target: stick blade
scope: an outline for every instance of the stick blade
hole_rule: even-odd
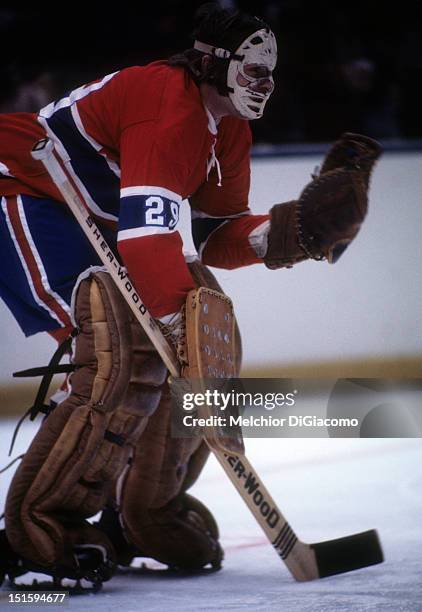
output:
[[[322,578],[351,571],[383,562],[384,558],[379,538],[376,530],[371,530],[337,539],[310,545],[315,553],[318,567],[319,577]]]

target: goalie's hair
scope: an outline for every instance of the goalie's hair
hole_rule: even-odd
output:
[[[234,53],[245,38],[260,29],[269,29],[268,25],[260,19],[249,15],[238,10],[224,9],[216,2],[209,2],[199,7],[194,18],[194,27],[191,38],[213,46],[229,50]],[[226,77],[230,59],[218,58],[212,55],[208,66],[205,70],[202,65],[203,52],[193,48],[189,48],[182,52],[171,56],[167,61],[170,66],[182,66],[192,77],[197,84],[204,82],[214,85],[221,95],[227,95]]]

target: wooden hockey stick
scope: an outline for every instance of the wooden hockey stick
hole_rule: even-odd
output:
[[[357,569],[382,562],[383,555],[376,530],[372,530],[334,540],[312,544],[307,544],[300,541],[280,511],[247,458],[243,455],[236,455],[223,452],[211,439],[205,439],[208,445],[256,519],[274,548],[296,580],[305,581],[321,578]],[[102,261],[139,322],[156,348],[166,366],[173,377],[180,377],[180,368],[177,359],[158,326],[150,315],[125,270],[119,263],[84,204],[76,184],[55,150],[52,141],[47,138],[36,143],[32,151],[34,159],[41,161]]]

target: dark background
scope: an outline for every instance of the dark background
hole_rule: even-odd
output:
[[[278,38],[279,62],[276,72],[276,89],[261,120],[252,123],[256,143],[330,142],[344,130],[362,132],[379,139],[422,139],[422,1],[402,0],[399,4],[372,0],[348,2],[289,0],[238,1],[221,3],[227,6],[234,6],[261,17],[269,23]],[[204,1],[139,2],[129,3],[62,3],[52,6],[42,3],[34,4],[33,8],[18,8],[11,3],[2,3],[0,7],[0,48],[1,56],[0,79],[0,112],[34,111],[70,89],[123,67],[165,58],[192,45],[191,34],[194,10]]]

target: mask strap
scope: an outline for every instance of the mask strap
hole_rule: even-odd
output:
[[[195,40],[194,45],[194,49],[198,50],[204,53],[212,55],[220,59],[225,59],[241,61],[244,59],[244,55],[239,55],[228,50],[210,45],[197,40]]]
[[[231,52],[225,49],[216,47],[202,42],[197,40],[195,40],[194,44],[194,48],[202,52],[213,55],[219,58],[224,59],[229,59],[231,56]]]

